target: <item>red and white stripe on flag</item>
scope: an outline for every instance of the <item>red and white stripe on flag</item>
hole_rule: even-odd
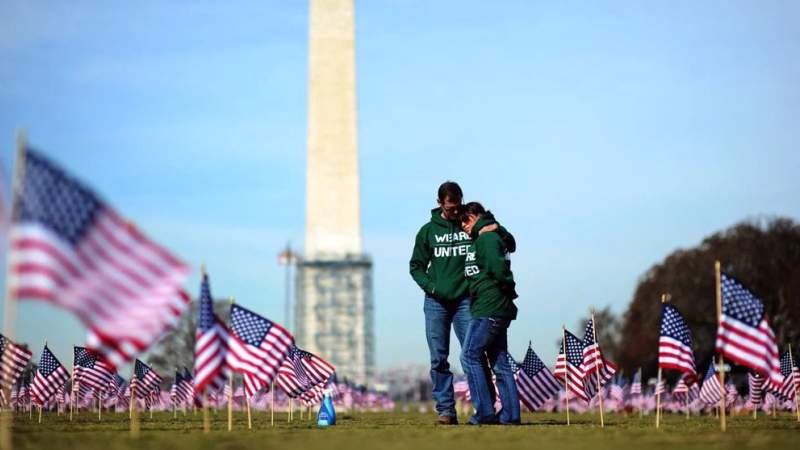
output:
[[[584,389],[583,374],[581,369],[568,363],[563,353],[559,353],[553,374],[557,379],[567,387],[570,393],[588,403],[589,399]]]
[[[779,354],[774,333],[768,323],[766,315],[762,318],[757,327],[753,327],[732,317],[722,314],[717,336],[716,345],[717,351],[733,362],[746,366],[764,376],[768,385],[777,390],[782,382],[779,361]]]

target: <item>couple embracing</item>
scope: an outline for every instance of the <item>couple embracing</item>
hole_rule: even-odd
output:
[[[461,364],[466,375],[475,412],[469,420],[469,424],[520,424],[520,409],[515,380],[508,358],[507,329],[518,312],[513,300],[517,297],[508,254],[515,250],[515,240],[479,202],[463,203],[463,192],[457,183],[448,180],[439,187],[437,200],[439,207],[432,210],[430,221],[419,230],[410,262],[410,273],[425,294],[424,309],[427,342],[430,350],[432,387],[439,425],[457,424],[452,373],[448,364],[451,326],[461,345]],[[502,408],[496,413],[494,406],[496,398],[491,375],[494,374]]]

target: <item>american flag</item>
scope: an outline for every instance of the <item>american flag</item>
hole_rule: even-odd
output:
[[[617,369],[616,365],[604,358],[598,341],[596,339],[595,332],[594,319],[591,317],[586,326],[583,342],[583,358],[581,364],[581,369],[583,372],[584,384],[584,388],[588,397],[592,398],[598,393],[598,375],[599,373],[599,385],[602,387],[607,381],[613,377]]]
[[[284,360],[279,369],[276,382],[291,398],[297,398],[316,386],[325,384],[335,371],[335,367],[326,361],[293,345],[289,349],[287,356]],[[256,392],[251,392],[248,388],[248,394],[252,395]]]
[[[783,380],[776,394],[783,400],[793,400],[800,386],[800,369],[799,371],[797,365],[793,360],[791,353],[787,350],[780,358],[780,368],[783,376]]]
[[[56,391],[56,401],[59,406],[62,406],[67,403],[67,394],[66,383],[58,387]]]
[[[559,381],[563,383],[568,387],[568,391],[585,402],[589,402],[589,398],[584,388],[583,372],[581,366],[583,359],[583,342],[570,332],[565,330],[561,348],[557,358],[554,374]]]
[[[721,319],[717,334],[716,347],[723,356],[764,376],[768,385],[775,389],[780,386],[782,379],[780,368],[778,348],[774,334],[768,323],[763,304],[760,300],[740,283],[723,272],[721,275],[722,311]]]
[[[522,364],[518,366],[519,370],[515,371],[515,376],[519,398],[522,403],[527,407],[529,411],[533,411],[539,408],[560,391],[560,385],[555,377],[543,363],[533,350],[530,343]],[[510,362],[514,359],[509,355]]]
[[[691,333],[684,319],[677,309],[669,304],[663,304],[662,311],[659,344],[659,356],[658,363],[660,368],[677,370],[686,374],[686,383],[690,384],[695,381],[697,374],[692,349],[692,338]]]
[[[1,334],[0,335],[0,370],[2,383],[2,387],[6,389],[15,384],[26,367],[32,356],[32,352],[26,348],[15,343]]]
[[[159,393],[162,380],[162,377],[157,373],[151,367],[137,359],[135,360],[134,375],[131,383],[134,387],[136,391],[136,396],[140,398],[146,398],[154,393]]]
[[[115,371],[111,366],[100,360],[99,356],[87,348],[74,346],[73,391],[77,389],[82,390],[81,394],[85,394],[85,389],[91,389],[100,392],[106,390],[110,383],[113,383]]]
[[[731,407],[735,404],[738,397],[738,392],[736,388],[729,380],[726,384],[726,399],[725,404]]]
[[[623,401],[626,384],[625,378],[618,373],[610,386],[609,391],[609,397],[619,402]]]
[[[226,326],[216,315],[213,311],[213,303],[208,275],[204,273],[201,284],[199,302],[199,320],[196,335],[194,369],[195,369],[194,384],[197,395],[202,394],[210,386],[212,390],[219,390],[227,381],[230,375],[230,369],[225,361],[228,351],[229,332]]]
[[[182,389],[188,394],[187,398],[192,400],[195,406],[202,406],[202,402],[195,388],[194,381],[190,371],[184,366],[182,380]]]
[[[632,381],[630,392],[630,395],[642,395],[641,371],[637,370]]]
[[[247,387],[248,392],[256,392],[262,388],[270,385],[275,378],[280,367],[294,342],[293,336],[280,325],[236,304],[231,304],[231,331],[228,343],[227,364],[234,370],[243,374],[244,382]]]
[[[700,390],[700,399],[708,405],[714,405],[720,402],[721,397],[719,377],[716,372],[713,361],[710,362],[704,378],[702,386]]]
[[[174,379],[172,384],[170,388],[170,399],[174,406],[184,402],[179,398],[178,387],[182,380],[182,373],[176,370]]]
[[[37,405],[43,405],[56,393],[59,388],[62,388],[69,378],[69,374],[66,370],[52,353],[47,346],[45,346],[31,387],[34,400]]]
[[[688,394],[689,390],[689,386],[686,381],[687,374],[683,374],[680,378],[676,384],[672,391],[672,395],[682,398],[684,396]]]
[[[10,233],[9,282],[11,294],[13,298],[42,300],[62,307],[76,314],[88,329],[87,346],[96,351],[113,367],[129,362],[135,355],[144,351],[175,323],[188,303],[188,296],[179,289],[188,272],[188,267],[143,235],[86,187],[37,152],[27,148],[24,163],[24,178],[15,199],[15,215]]]
[[[764,378],[760,375],[754,372],[748,372],[749,401],[753,405],[758,405],[762,403],[763,397],[763,384]]]
[[[662,395],[666,393],[666,383],[664,379],[663,378],[659,380],[658,379],[655,390],[655,395]]]

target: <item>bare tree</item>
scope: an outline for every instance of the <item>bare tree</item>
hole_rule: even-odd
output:
[[[194,299],[183,314],[175,328],[163,337],[148,357],[148,361],[157,372],[163,375],[171,375],[175,369],[185,367],[191,370],[193,366],[194,352],[199,303]],[[230,304],[228,300],[215,300],[213,308],[218,317],[227,323],[230,312]]]

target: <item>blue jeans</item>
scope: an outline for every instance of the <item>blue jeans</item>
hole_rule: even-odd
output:
[[[515,424],[520,423],[520,412],[519,401],[516,384],[508,359],[507,338],[507,331],[510,321],[503,318],[490,317],[471,319],[466,340],[462,346],[461,363],[467,375],[471,397],[475,412],[469,423],[494,423]],[[491,383],[491,378],[487,379],[485,368],[486,364],[484,358],[488,358],[488,362],[495,374],[497,387],[502,405],[501,410],[496,414],[494,408],[494,390]]]
[[[426,327],[426,337],[430,353],[431,367],[430,372],[432,384],[432,394],[438,415],[456,417],[453,377],[448,360],[450,345],[451,325],[460,344],[463,345],[471,317],[469,308],[470,302],[468,298],[458,301],[442,301],[426,296],[424,303],[424,311]]]

